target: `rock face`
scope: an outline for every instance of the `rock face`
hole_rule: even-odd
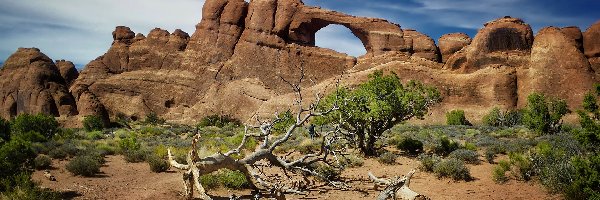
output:
[[[590,63],[600,63],[597,45],[598,26],[594,25],[579,37],[578,29],[572,27],[543,29],[535,40],[531,28],[520,19],[507,17],[486,23],[472,41],[466,34],[446,34],[439,39],[439,49],[430,37],[414,30],[404,30],[398,25],[382,19],[358,17],[306,5],[299,0],[252,0],[250,4],[243,0],[206,0],[203,9],[203,17],[191,36],[181,30],[169,31],[158,28],[151,30],[146,36],[123,26],[116,27],[111,46],[105,54],[87,64],[77,77],[71,62],[57,61],[58,67],[37,50],[20,50],[7,61],[1,72],[2,95],[1,104],[9,117],[22,112],[43,112],[63,116],[77,115],[66,119],[77,122],[86,115],[99,115],[106,119],[122,114],[140,120],[152,111],[172,122],[194,124],[204,116],[216,113],[232,115],[245,121],[255,115],[270,117],[275,110],[289,109],[295,97],[288,83],[298,84],[301,73],[305,75],[302,84],[307,102],[315,93],[331,91],[338,81],[343,85],[352,87],[365,81],[375,69],[395,73],[403,80],[417,80],[436,86],[444,96],[444,101],[434,109],[428,122],[443,122],[445,113],[454,109],[464,109],[470,119],[479,119],[493,107],[516,109],[523,106],[525,97],[532,92],[540,92],[566,99],[572,108],[581,107],[581,94],[590,89],[595,79]],[[362,42],[367,53],[357,58],[331,50],[314,46],[316,32],[331,24],[346,26]],[[35,79],[41,81],[19,84],[15,83],[34,79],[25,74],[26,69],[39,69],[32,66],[40,66],[45,70],[33,74],[50,74]],[[15,91],[30,99],[15,97]]]
[[[547,94],[551,94],[555,97],[566,100],[570,103],[582,102],[585,93],[589,91],[590,87],[594,82],[593,72],[588,61],[581,51],[579,51],[576,41],[569,36],[565,34],[559,28],[549,27],[541,30],[536,36],[531,53],[529,68],[523,70],[527,73],[526,77],[520,77],[519,85],[523,87],[519,87],[519,105],[525,106],[527,95],[533,92],[539,92]]]
[[[600,20],[586,30],[583,34],[583,46],[585,55],[589,60],[598,78],[600,78]]]
[[[34,114],[41,113],[57,116],[67,116],[76,115],[77,111],[74,100],[66,88],[66,84],[59,70],[52,60],[35,48],[21,48],[6,60],[0,72],[0,111],[1,117],[8,119],[17,116],[17,114],[24,113]]]
[[[450,34],[446,34],[441,36],[438,41],[439,43],[439,49],[441,54],[442,62],[444,63],[455,53],[459,51],[463,48],[469,45],[472,41],[470,37],[467,34],[463,33],[452,33]]]
[[[573,39],[575,42],[578,49],[583,52],[583,35],[580,28],[578,27],[572,26],[567,27],[561,28],[561,31],[569,38]]]
[[[469,46],[448,59],[445,66],[446,69],[457,70],[467,73],[472,72],[490,66],[497,66],[502,65],[514,67],[518,67],[526,64],[533,41],[533,32],[529,25],[525,23],[520,19],[507,16],[503,18],[492,21],[485,24],[483,29],[479,31]]]
[[[438,48],[435,43],[433,39],[428,36],[418,32],[415,30],[405,30],[405,40],[409,40],[409,43],[411,43],[411,51],[412,55],[418,57],[426,59],[432,61],[437,62],[441,61]]]
[[[61,75],[65,81],[67,88],[71,86],[74,81],[78,78],[79,74],[79,73],[75,67],[75,65],[70,61],[60,60],[56,60],[56,65],[59,69]]]

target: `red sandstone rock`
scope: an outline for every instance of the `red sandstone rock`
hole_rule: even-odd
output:
[[[440,37],[438,41],[439,45],[440,52],[441,54],[443,64],[444,63],[448,60],[450,56],[462,49],[470,44],[472,40],[471,39],[467,34],[461,33],[452,33],[450,34],[446,34]]]
[[[75,65],[70,61],[60,60],[56,60],[56,65],[59,69],[61,75],[65,81],[67,89],[78,77],[79,73],[75,67]]]
[[[568,37],[574,40],[578,49],[583,52],[583,36],[581,31],[579,27],[571,26],[567,27],[561,28],[561,31]]]
[[[34,114],[42,113],[55,116],[68,116],[77,114],[75,102],[71,95],[69,94],[64,81],[59,70],[50,58],[35,48],[20,48],[6,60],[0,72],[0,113],[1,118],[9,119],[23,113]]]
[[[433,39],[428,36],[418,32],[415,30],[404,30],[404,36],[405,40],[412,40],[412,52],[413,56],[427,59],[436,62],[440,62],[440,57],[438,48],[435,43]]]
[[[583,42],[584,52],[587,57],[590,58],[600,57],[600,21],[598,21],[587,29],[583,34]]]

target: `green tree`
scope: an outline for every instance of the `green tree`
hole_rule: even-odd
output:
[[[83,126],[85,130],[89,132],[94,131],[99,131],[103,130],[104,127],[105,129],[104,123],[101,117],[93,115],[89,115],[89,116],[84,117],[83,122]]]
[[[575,135],[578,140],[583,143],[596,148],[599,149],[600,141],[600,109],[597,103],[597,98],[600,97],[600,84],[595,84],[596,91],[587,93],[583,101],[583,106],[584,110],[579,110],[578,114],[580,118],[580,123],[582,130]]]
[[[353,142],[356,147],[367,156],[372,156],[376,154],[377,147],[375,145],[376,142],[384,132],[399,123],[414,118],[422,119],[428,111],[430,107],[441,100],[440,93],[434,88],[415,81],[410,81],[404,85],[400,81],[396,74],[384,75],[382,71],[377,71],[369,76],[369,81],[358,86],[355,90],[351,90],[344,88],[340,88],[324,99],[320,106],[323,108],[329,108],[336,104],[339,108],[325,117],[317,118],[315,124],[334,123],[339,124],[341,128],[347,132],[348,139]]]
[[[549,99],[548,101],[545,95],[536,93],[533,93],[528,96],[528,102],[526,107],[524,111],[523,120],[523,124],[532,130],[539,134],[549,134],[556,133],[560,130],[562,123],[562,117],[569,112],[568,107],[566,101],[558,99]]]
[[[12,121],[11,128],[12,133],[17,135],[21,134],[25,134],[31,132],[36,132],[42,135],[44,138],[49,139],[56,134],[59,130],[59,124],[54,117],[42,114],[33,115],[29,114],[21,114]]]

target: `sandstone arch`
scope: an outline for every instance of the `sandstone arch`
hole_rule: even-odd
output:
[[[362,41],[353,34],[350,29],[349,29],[344,26],[335,24],[331,24],[323,28],[316,32],[315,37],[315,46],[317,47],[331,49],[340,53],[344,53],[350,56],[357,57],[363,56],[366,54],[366,50]]]

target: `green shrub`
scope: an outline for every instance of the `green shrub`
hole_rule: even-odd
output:
[[[315,171],[315,172],[321,176],[321,177],[318,178],[324,179],[322,178],[329,180],[339,180],[341,173],[341,171],[340,170],[330,166],[326,164],[317,164]]]
[[[94,131],[86,133],[86,138],[89,140],[97,140],[104,139],[105,137],[105,135],[100,131]]]
[[[404,151],[411,155],[417,155],[422,152],[423,152],[423,144],[421,141],[410,138],[405,138],[405,139],[400,141],[397,145],[396,147],[399,149]]]
[[[364,164],[364,160],[362,157],[352,154],[348,155],[346,155],[341,158],[340,160],[340,164],[344,167],[350,167],[350,168],[363,166]]]
[[[446,114],[446,120],[448,125],[472,125],[466,118],[463,110],[453,110],[447,113]]]
[[[600,155],[595,155],[586,158],[584,157],[578,157],[574,158],[572,162],[576,172],[573,176],[573,180],[566,190],[565,195],[567,199],[600,199]]]
[[[491,164],[495,163],[494,162],[494,160],[496,156],[496,152],[492,149],[488,148],[487,150],[486,148],[485,155],[486,161]]]
[[[167,121],[166,120],[158,116],[155,112],[150,112],[152,113],[147,114],[145,119],[144,122],[148,124],[152,124],[154,125],[159,124],[163,124]]]
[[[433,171],[436,175],[439,178],[446,177],[451,178],[456,181],[463,180],[468,181],[472,179],[471,175],[469,170],[463,162],[457,159],[451,158],[450,159],[444,160],[440,162],[435,165]]]
[[[522,112],[518,111],[506,111],[504,112],[499,109],[500,108],[494,107],[488,114],[484,116],[482,120],[483,124],[490,126],[499,127],[511,127],[515,126],[523,124],[522,123]]]
[[[90,115],[83,118],[83,124],[84,130],[86,130],[87,132],[96,131],[102,131],[105,127],[104,123],[101,117],[94,115]]]
[[[519,180],[527,181],[530,180],[533,174],[533,165],[530,159],[531,158],[529,158],[522,154],[516,153],[509,153],[509,157],[510,163],[514,166],[512,172],[513,176],[514,176]]]
[[[478,153],[474,151],[465,149],[458,149],[449,154],[448,158],[454,158],[465,162],[469,164],[479,164],[480,162]]]
[[[101,165],[96,158],[92,156],[85,155],[83,156],[77,156],[66,165],[66,169],[70,172],[75,175],[79,175],[89,177],[91,177],[95,175],[100,172],[100,167]]]
[[[10,126],[10,122],[0,117],[0,144],[2,144],[2,141],[9,141],[10,139],[10,135],[11,131]]]
[[[28,142],[18,138],[13,138],[8,142],[4,144],[0,147],[0,177],[7,177],[16,174],[32,167],[32,162],[36,155],[31,147],[31,144]]]
[[[497,183],[500,184],[500,183],[504,183],[509,180],[507,176],[505,175],[508,170],[502,166],[500,165],[496,165],[493,170],[492,175],[492,180]]]
[[[562,124],[562,117],[569,112],[566,102],[567,101],[554,99],[547,100],[543,94],[534,93],[529,95],[527,99],[527,105],[525,109],[524,108],[523,122],[528,128],[534,131],[539,134],[551,134],[559,132]]]
[[[465,142],[464,146],[464,150],[465,149],[473,151],[477,151],[478,149],[476,145],[476,144],[468,142]]]
[[[141,148],[141,144],[138,142],[137,137],[135,134],[132,134],[121,140],[119,142],[119,147],[122,153],[123,152],[139,150]]]
[[[436,145],[433,150],[434,152],[435,153],[442,156],[445,156],[458,149],[459,149],[460,145],[456,142],[447,138],[448,137],[441,137]]]
[[[54,159],[59,159],[61,160],[67,158],[68,156],[67,152],[62,148],[56,148],[49,151],[49,156]]]
[[[34,165],[36,169],[47,169],[51,167],[52,163],[51,157],[41,154],[34,159]]]
[[[129,150],[124,152],[124,160],[130,163],[137,163],[145,161],[146,159],[147,152],[143,150],[140,149],[136,150]]]
[[[168,170],[170,166],[170,164],[165,160],[155,155],[153,156],[148,156],[148,158],[146,159],[151,171],[157,173],[164,172]]]
[[[207,174],[200,177],[200,182],[204,188],[208,189],[212,189],[221,186],[233,189],[240,189],[249,187],[249,183],[246,178],[244,174],[238,171],[234,171],[227,169],[222,169],[218,171],[211,174]]]
[[[599,91],[591,92],[587,93],[584,98],[583,103],[584,110],[578,110],[579,119],[582,130],[578,131],[573,131],[575,136],[581,143],[592,147],[595,151],[600,152],[600,106],[596,102],[600,95],[600,84],[595,85]]]
[[[43,189],[38,186],[31,178],[31,174],[26,172],[20,172],[22,173],[15,174],[5,177],[0,177],[0,199],[23,200],[35,200],[39,199],[50,200],[56,200],[65,199],[57,192],[55,192],[50,189]]]
[[[96,148],[102,156],[103,155],[115,155],[116,151],[117,151],[117,147],[111,146],[112,145],[102,143],[97,146],[96,147]]]
[[[12,122],[11,127],[12,133],[19,134],[31,132],[36,132],[42,135],[44,138],[49,139],[56,134],[59,130],[59,125],[57,121],[56,121],[54,117],[41,114],[35,115],[25,114],[21,114],[15,118]]]
[[[421,163],[420,167],[419,168],[424,171],[429,172],[433,172],[434,168],[436,164],[441,162],[442,160],[440,156],[434,155],[421,154],[418,158]]]
[[[199,180],[202,186],[206,189],[213,189],[219,187],[220,185],[219,177],[217,175],[213,174],[208,174],[200,176],[200,180]]]
[[[378,162],[383,164],[390,165],[396,164],[396,160],[398,156],[395,154],[391,152],[384,152],[386,153],[381,154],[378,159]]]
[[[33,131],[28,131],[30,132],[25,132],[14,135],[13,134],[13,138],[18,138],[22,139],[26,141],[33,142],[44,142],[48,141],[48,138],[45,137],[41,134],[37,132]]]
[[[222,128],[228,125],[240,126],[242,124],[240,120],[233,117],[229,115],[210,115],[203,118],[202,119],[198,125],[198,127],[216,126],[217,127]]]

